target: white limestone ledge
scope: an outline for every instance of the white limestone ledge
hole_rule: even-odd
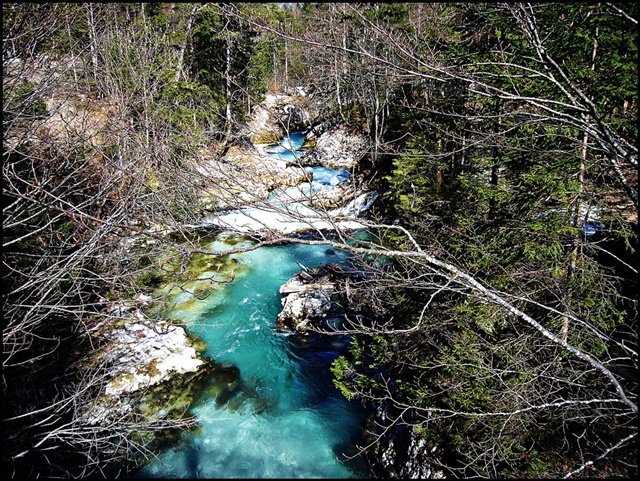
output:
[[[111,362],[113,378],[106,384],[105,394],[115,397],[157,384],[175,375],[197,371],[205,362],[201,357],[183,328],[164,321],[152,322],[145,320],[139,310],[134,313],[135,320],[125,322],[123,326],[110,332],[107,336],[111,342],[108,357]]]

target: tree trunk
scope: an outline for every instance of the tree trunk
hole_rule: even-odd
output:
[[[228,135],[231,131],[232,120],[231,99],[231,51],[232,43],[231,34],[228,30],[228,24],[226,25],[226,38],[225,83],[225,90],[226,106],[225,110],[226,114],[226,131]]]
[[[497,144],[497,134],[500,130],[500,99],[496,98],[496,120],[494,124],[494,129],[493,129],[495,137],[493,141],[492,150],[492,155],[491,178],[490,183],[493,189],[497,189],[499,181],[499,172],[501,159],[500,158],[500,150]],[[490,198],[489,203],[489,219],[495,219],[497,215],[496,210],[496,202],[494,198]]]
[[[96,47],[96,39],[95,24],[93,10],[93,3],[88,3],[89,9],[88,26],[90,41],[90,47],[94,79],[97,79],[97,75],[98,63]]]
[[[200,7],[198,3],[194,4],[190,15],[188,19],[185,31],[185,35],[180,44],[180,47],[174,80],[178,82],[183,74],[184,64],[184,57],[186,49],[187,42],[194,22],[195,16]]]
[[[584,188],[585,176],[585,167],[588,150],[589,133],[585,130],[582,138],[581,159],[578,176],[579,187],[574,208],[574,214],[573,221],[576,228],[582,223],[586,227],[588,212],[584,213],[581,212],[581,207]],[[582,233],[580,230],[575,236],[572,242],[572,250],[570,256],[570,264],[567,275],[567,280],[572,279],[576,272],[577,266],[578,252]],[[591,65],[591,70],[595,72],[595,61],[597,50],[597,39],[599,31],[599,27],[596,27],[595,35],[592,52]],[[566,316],[563,320],[561,337],[565,342],[568,338],[569,326],[569,320]],[[588,123],[588,115],[585,115],[585,123]]]

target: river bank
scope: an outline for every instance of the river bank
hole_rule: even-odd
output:
[[[298,343],[273,327],[280,304],[279,289],[303,263],[312,266],[328,260],[336,261],[336,252],[329,253],[326,247],[278,247],[295,255],[276,270],[273,260],[261,260],[264,247],[252,253],[215,257],[200,255],[192,256],[189,263],[172,272],[184,274],[183,280],[159,285],[138,299],[120,303],[111,313],[121,317],[120,327],[101,333],[108,341],[101,361],[110,364],[112,378],[107,385],[104,401],[93,410],[93,423],[102,422],[132,408],[131,401],[155,386],[176,386],[177,392],[164,391],[162,407],[148,399],[135,405],[146,407],[145,415],[159,417],[188,408],[198,419],[199,428],[194,434],[184,433],[187,444],[202,449],[202,442],[211,444],[212,435],[201,435],[211,418],[268,414],[269,419],[283,409],[288,412],[300,403],[300,425],[293,431],[272,426],[270,436],[277,432],[284,432],[283,442],[288,444],[272,454],[279,456],[292,450],[298,439],[318,436],[324,440],[308,454],[333,452],[318,471],[306,473],[314,476],[367,477],[365,467],[343,468],[335,459],[341,457],[339,445],[353,454],[356,450],[354,440],[360,436],[364,414],[356,404],[347,402],[332,384],[329,369],[331,362],[346,345],[345,338],[331,348]],[[198,245],[221,251],[252,243],[242,234],[261,235],[329,231],[335,228],[359,229],[364,227],[355,219],[375,201],[376,192],[359,191],[349,175],[355,170],[358,152],[352,150],[341,157],[341,164],[330,166],[309,162],[299,166],[297,159],[310,152],[305,146],[305,134],[301,132],[283,137],[279,143],[237,146],[229,149],[222,161],[209,160],[201,163],[205,216],[201,224],[182,227],[188,230],[207,233]],[[247,349],[263,350],[266,344],[282,354],[262,353],[268,358],[290,359],[281,367],[296,378],[290,392],[282,385],[266,388],[283,374],[253,372],[255,363],[246,364],[248,358],[263,366]],[[186,468],[173,473],[172,463],[153,464],[133,477],[177,476],[219,477],[222,473],[212,466]],[[303,460],[308,453],[306,449],[283,464],[281,460],[264,461],[264,476],[306,477]],[[299,389],[330,407],[326,414],[307,407]],[[300,362],[310,364],[320,377],[311,379],[298,373]],[[185,398],[183,383],[176,383],[175,379],[188,379],[200,386]],[[233,304],[238,288],[244,293],[228,315],[217,306]],[[325,149],[313,157],[335,161],[336,152]],[[252,332],[268,336],[272,340],[250,342],[245,337]],[[129,245],[130,249],[146,249],[151,241]],[[232,332],[219,330],[229,315]],[[243,345],[245,354],[237,359],[231,353]],[[151,226],[151,232],[169,234],[162,226]],[[254,306],[244,319],[236,319],[247,306]],[[224,179],[244,187],[242,191],[231,189]],[[211,425],[215,432],[239,427],[222,428],[218,421]],[[314,145],[335,145],[318,136]],[[263,269],[267,266],[262,281],[250,281]],[[333,206],[331,218],[317,209]],[[326,424],[330,419],[340,423],[327,431]],[[237,441],[243,452],[248,440],[243,437]],[[271,302],[259,303],[266,289]],[[277,400],[289,397],[293,398],[281,406]],[[207,190],[207,178],[217,191]],[[157,259],[166,268],[172,261]],[[323,434],[304,434],[309,428]],[[256,439],[264,434],[257,425]],[[219,332],[212,336],[212,321]],[[165,305],[158,321],[159,305]],[[232,439],[238,433],[228,433],[227,438]],[[215,206],[205,200],[215,198]],[[209,445],[207,460],[213,455]],[[218,445],[218,453],[227,451]]]
[[[133,302],[121,304],[122,329],[107,333],[113,378],[104,394],[113,401],[102,404],[93,414],[95,423],[131,409],[130,401],[154,386],[163,386],[161,407],[153,401],[153,391],[137,406],[144,406],[146,416],[159,417],[189,409],[200,428],[184,432],[177,446],[174,439],[158,460],[133,473],[131,477],[227,477],[227,472],[243,476],[326,477],[370,477],[366,463],[376,464],[378,473],[427,474],[438,477],[429,467],[408,460],[392,445],[400,439],[394,427],[379,443],[378,461],[355,456],[353,470],[335,471],[334,460],[355,455],[366,440],[361,436],[380,422],[381,406],[364,406],[346,400],[333,383],[330,363],[347,351],[349,336],[309,336],[300,326],[313,326],[319,316],[340,323],[341,312],[320,289],[306,289],[303,295],[286,291],[300,268],[307,269],[344,260],[344,254],[324,246],[291,245],[220,256],[201,254],[156,260],[154,289]],[[365,179],[354,175],[367,147],[363,135],[347,131],[344,127],[326,125],[314,131],[310,128],[286,134],[276,143],[254,145],[246,142],[230,147],[222,159],[206,158],[201,160],[203,222],[181,227],[194,233],[197,247],[221,253],[239,247],[250,247],[255,240],[285,235],[325,236],[334,231],[363,230],[361,218],[377,199],[380,192],[367,190]],[[320,471],[307,472],[300,460],[306,457],[306,449],[286,461],[273,459],[279,452],[272,452],[253,470],[231,468],[229,464],[245,457],[245,445],[267,435],[282,432],[282,443],[279,453],[296,451],[299,437],[318,436],[326,446],[317,445],[316,450],[333,452]],[[331,399],[332,408],[324,414],[312,408],[319,421],[301,420],[305,426],[292,430],[279,427],[252,426],[251,433],[236,437],[245,416],[280,417],[279,397],[294,397],[286,405],[307,414],[308,404],[299,405],[300,388],[314,399]],[[282,385],[278,369],[285,369],[289,377],[307,362],[312,364],[316,379],[301,378],[292,385]],[[262,366],[272,365],[272,358],[288,359],[282,367],[255,375],[252,361]],[[280,268],[261,253],[280,251],[295,253],[286,255]],[[225,437],[238,447],[226,447],[211,441],[226,429]],[[407,446],[407,453],[426,449],[417,438]],[[282,353],[249,354],[246,349],[262,351],[265,345]],[[172,235],[162,226],[151,226],[150,233]],[[185,398],[183,379],[191,379],[192,388]],[[285,112],[304,118],[290,102]],[[131,245],[130,249],[145,249],[153,240]],[[266,334],[270,340],[249,340],[247,336]],[[261,282],[252,279],[267,266]],[[231,411],[235,420],[225,428]],[[232,353],[238,349],[245,354],[237,358]],[[340,423],[327,430],[327,426],[338,419]],[[303,434],[308,428],[319,434]],[[251,311],[243,315],[246,306],[253,306]],[[136,355],[123,355],[126,350]]]

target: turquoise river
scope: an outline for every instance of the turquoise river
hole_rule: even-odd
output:
[[[290,245],[268,247],[229,256],[239,267],[236,279],[203,300],[192,299],[186,292],[167,316],[183,320],[188,329],[205,341],[207,348],[205,355],[239,372],[243,389],[229,399],[203,398],[193,410],[201,426],[197,431],[183,433],[180,443],[157,455],[157,459],[129,476],[135,478],[366,478],[371,475],[360,457],[346,462],[347,457],[356,453],[365,416],[363,409],[358,403],[348,401],[331,382],[330,363],[346,348],[349,341],[345,336],[300,336],[275,329],[275,321],[282,307],[279,288],[304,266],[313,268],[323,263],[347,261],[346,254],[324,246]],[[204,247],[218,249],[251,242],[224,231]],[[317,169],[318,189],[345,179],[348,172]],[[281,148],[275,155],[291,154]],[[301,143],[301,134],[291,139]]]

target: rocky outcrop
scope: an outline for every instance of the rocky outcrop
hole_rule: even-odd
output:
[[[304,269],[280,287],[281,300],[283,308],[278,315],[276,323],[277,328],[304,334],[309,330],[318,327],[325,327],[322,321],[326,320],[329,316],[338,314],[338,295],[336,291],[336,280],[332,272],[332,268],[328,265],[323,265],[315,269]]]
[[[188,334],[184,328],[169,321],[154,322],[146,318],[139,309],[132,311],[131,307],[123,303],[118,303],[107,313],[106,322],[93,336],[93,342],[102,346],[94,351],[85,362],[85,367],[100,366],[104,379],[103,394],[87,407],[82,414],[88,424],[106,424],[134,410],[151,417],[160,417],[168,415],[172,412],[183,413],[196,395],[194,380],[209,369],[209,362],[200,355],[205,349],[204,343]],[[187,390],[180,380],[189,379],[191,387]],[[140,296],[140,305],[148,302],[148,296]]]
[[[105,336],[111,341],[108,356],[113,361],[111,373],[114,377],[106,385],[105,394],[116,397],[142,389],[161,382],[172,376],[197,371],[205,362],[200,356],[195,346],[194,340],[190,338],[182,327],[165,322],[152,323],[142,319],[124,323],[120,328],[115,329]]]
[[[312,180],[312,174],[302,166],[317,166],[346,171],[355,168],[368,149],[368,138],[362,133],[344,126],[337,126],[328,121],[309,127],[314,117],[314,101],[302,91],[293,95],[267,95],[263,102],[253,108],[251,118],[240,134],[240,141],[228,148],[222,158],[212,156],[200,158],[197,169],[203,176],[202,184],[204,192],[201,198],[202,207],[208,211],[254,207],[260,202],[267,200],[273,191],[308,183]],[[337,209],[354,200],[360,193],[354,182],[331,189],[317,189],[311,194],[309,206],[327,209]],[[271,146],[280,142],[286,134],[303,130],[307,131],[305,135],[305,148],[298,150],[295,162],[288,162],[268,153]]]
[[[348,295],[352,291],[348,286],[351,279],[363,276],[362,272],[343,264],[327,263],[312,269],[305,267],[280,288],[281,300],[283,308],[277,318],[276,325],[277,329],[292,331],[303,334],[313,330],[318,330],[322,331],[331,330],[340,325],[345,314],[365,314],[363,309],[357,308],[369,304],[365,301],[357,302]],[[326,249],[327,256],[336,254],[332,249]]]
[[[313,110],[313,103],[306,96],[297,92],[296,96],[267,94],[263,102],[253,107],[251,114],[251,119],[241,134],[246,136],[255,144],[275,144],[287,133],[302,130],[308,127],[314,115]]]
[[[203,191],[201,201],[205,209],[212,209],[240,208],[267,199],[272,190],[298,185],[308,180],[309,176],[301,167],[293,166],[287,166],[285,162],[277,159],[264,151],[264,146],[260,145],[254,148],[246,146],[233,146],[229,148],[223,159],[208,158],[202,160],[197,168],[203,177],[202,183]]]
[[[349,169],[355,166],[366,153],[369,149],[369,142],[366,136],[362,133],[349,129],[345,126],[341,125],[311,129],[307,134],[308,145],[314,146],[313,150],[308,150],[301,156],[300,161],[301,165],[320,165],[334,169]]]

